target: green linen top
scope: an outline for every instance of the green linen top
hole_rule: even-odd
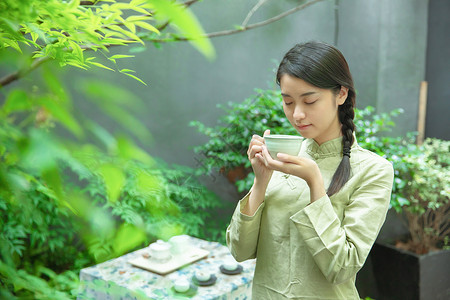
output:
[[[310,204],[310,189],[302,178],[275,171],[266,190],[265,199],[253,216],[243,214],[242,209],[248,201],[251,191],[239,202],[226,232],[227,244],[233,257],[238,261],[256,258],[256,264],[251,298],[256,300],[281,299],[360,299],[355,284],[356,274],[363,265],[385,219],[389,204],[393,181],[393,167],[387,160],[359,146],[355,140],[351,148],[351,172],[350,179],[339,192],[330,197],[326,195]],[[329,186],[332,177],[342,158],[342,137],[318,145],[313,139],[304,139],[298,156],[310,158],[317,163],[322,174],[325,187]]]

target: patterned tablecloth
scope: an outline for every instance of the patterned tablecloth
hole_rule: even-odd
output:
[[[82,269],[80,273],[80,289],[77,299],[81,300],[86,299],[190,299],[196,300],[200,299],[204,300],[209,299],[251,299],[251,287],[255,265],[255,260],[249,260],[239,264],[243,267],[242,273],[235,275],[225,275],[220,270],[220,266],[232,258],[228,248],[219,243],[206,241],[192,237],[190,238],[195,246],[209,251],[210,253],[206,258],[183,267],[169,274],[162,276],[143,269],[132,266],[128,261],[144,254],[148,249],[144,248],[94,266]],[[185,278],[191,281],[196,271],[209,271],[217,277],[217,281],[212,286],[199,286],[193,296],[175,292],[173,282],[180,278]]]

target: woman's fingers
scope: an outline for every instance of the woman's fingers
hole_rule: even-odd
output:
[[[257,153],[255,156],[259,161],[267,167],[268,165],[267,161],[265,159],[261,154],[262,153]]]
[[[280,171],[289,174],[293,171],[291,170],[296,167],[301,165],[301,158],[282,153],[278,153],[277,158],[278,159],[273,159],[265,146],[263,146],[262,149],[262,155],[267,163],[266,166],[274,170]]]
[[[264,138],[258,135],[254,134],[250,142],[247,152],[248,157],[251,161],[258,153],[261,153],[262,149],[262,148],[265,144]],[[265,129],[263,136],[270,135],[270,131],[268,128],[266,131]],[[264,157],[260,155],[259,159],[266,165],[268,163],[262,158]]]
[[[249,145],[249,147],[247,152],[248,156],[253,158],[255,151],[252,156],[251,154],[253,146],[262,147],[260,146],[264,145],[264,139],[261,137],[257,135],[253,135]],[[262,150],[259,148],[257,148],[257,152],[259,152]]]
[[[277,158],[280,161],[285,163],[289,163],[300,164],[301,162],[301,158],[297,156],[294,156],[283,153],[278,153]]]
[[[271,168],[277,170],[278,170],[278,168],[282,163],[278,161],[273,159],[268,151],[267,147],[266,146],[262,146],[262,155],[267,163],[266,165]]]
[[[248,155],[249,159],[253,159],[258,152],[259,154],[262,150],[262,146],[258,145],[253,145],[249,148],[248,153]]]

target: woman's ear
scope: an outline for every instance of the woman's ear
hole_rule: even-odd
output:
[[[337,96],[337,104],[340,105],[344,104],[348,96],[348,88],[343,86],[341,86],[340,90]]]

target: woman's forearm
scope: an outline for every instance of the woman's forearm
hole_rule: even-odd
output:
[[[267,187],[268,183],[259,183],[256,179],[250,191],[249,199],[246,204],[242,210],[242,213],[249,216],[253,216],[258,208],[262,203],[264,200]]]
[[[315,176],[313,176],[311,180],[307,181],[307,183],[310,189],[310,203],[312,203],[317,200],[326,195],[326,191],[324,185],[322,176],[319,170],[317,169],[318,171]]]

